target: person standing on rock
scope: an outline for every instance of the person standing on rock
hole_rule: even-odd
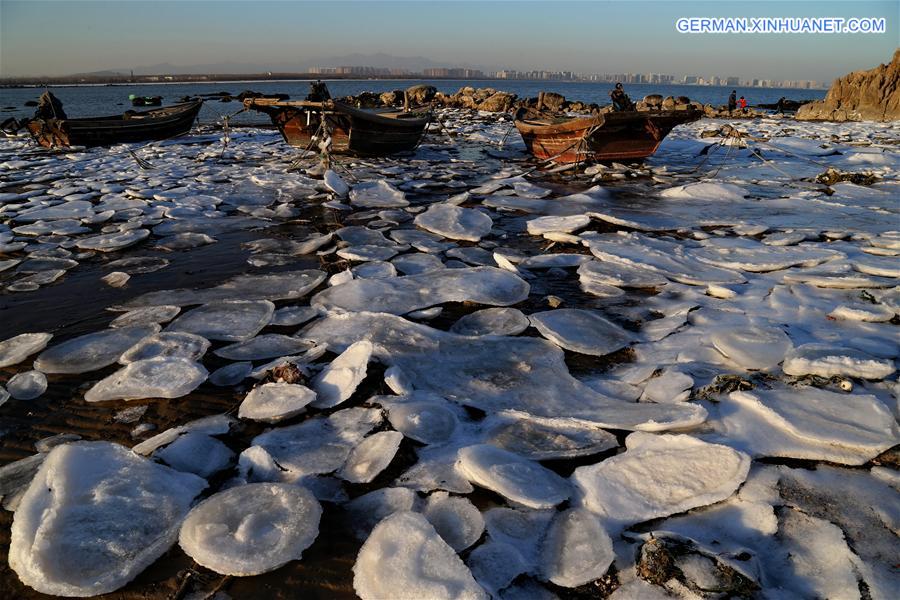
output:
[[[621,83],[616,83],[614,90],[610,94],[612,101],[614,111],[625,111],[632,110],[633,105],[627,94],[625,94],[623,87]]]
[[[747,108],[747,103],[746,99],[742,96],[739,98],[738,105],[740,110],[743,111]]]
[[[786,99],[783,95],[778,101],[776,105],[776,109],[778,113],[783,115],[784,114],[785,104]]]
[[[736,98],[736,91],[733,89],[728,99],[728,108],[729,116],[735,110],[737,105]]]

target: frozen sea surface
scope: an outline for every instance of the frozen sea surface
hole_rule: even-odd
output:
[[[0,138],[0,494],[4,511],[0,597],[28,597],[30,591],[84,596],[118,590],[125,597],[250,597],[263,588],[279,595],[442,598],[663,597],[761,597],[893,598],[900,584],[897,574],[900,310],[900,125],[803,123],[772,117],[736,123],[748,146],[714,147],[722,120],[705,120],[675,129],[646,163],[591,166],[578,172],[534,169],[507,117],[446,109],[439,114],[454,143],[435,127],[415,153],[387,158],[334,157],[330,171],[286,148],[272,130],[241,128],[223,149],[218,133],[150,144],[58,152],[37,151],[22,138]],[[872,185],[815,181],[828,168],[875,176]],[[129,150],[151,165],[141,170]]]

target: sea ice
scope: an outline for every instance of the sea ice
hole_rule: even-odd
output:
[[[393,459],[403,438],[403,434],[395,431],[382,431],[371,435],[362,440],[351,452],[339,475],[347,481],[354,483],[369,483],[382,471],[388,466]]]
[[[472,302],[491,305],[508,306],[526,299],[530,288],[528,284],[516,275],[491,267],[473,267],[475,268],[444,269],[427,273],[379,280],[369,279],[354,280],[325,290],[315,295],[311,301],[312,305],[328,311],[338,310],[351,311],[372,311],[402,314],[448,302]]]
[[[771,326],[749,325],[745,327],[736,327],[730,326],[717,329],[710,334],[710,340],[713,346],[725,356],[741,367],[751,370],[765,370],[776,366],[785,358],[785,354],[793,348],[791,340],[780,328]]]
[[[402,208],[409,205],[404,193],[390,185],[386,180],[379,180],[372,182],[364,182],[354,185],[349,194],[351,204],[358,207],[381,208]]]
[[[235,385],[247,378],[250,374],[253,368],[252,362],[247,361],[242,361],[229,364],[218,369],[209,376],[209,382],[216,386],[225,387]]]
[[[347,196],[350,188],[339,175],[332,170],[328,169],[324,175],[323,182],[326,188],[335,194],[338,198],[343,198]]]
[[[354,446],[363,439],[365,435],[381,422],[381,411],[377,409],[351,408],[335,412],[327,418],[321,417],[307,420],[299,424],[275,428],[260,435],[253,439],[253,445],[241,455],[240,461],[252,471],[252,475],[259,480],[294,482],[307,475],[330,473],[342,467]],[[246,460],[261,450],[271,465],[262,464],[254,459],[251,463]]]
[[[18,364],[22,362],[31,355],[44,349],[53,335],[49,333],[26,333],[12,337],[0,342],[0,368]]]
[[[339,351],[362,339],[373,342],[375,358],[389,367],[397,366],[414,381],[416,390],[428,391],[445,398],[492,412],[506,409],[527,412],[538,416],[573,419],[618,429],[642,429],[656,431],[679,427],[689,427],[703,422],[707,414],[702,407],[688,403],[664,405],[622,402],[598,394],[571,376],[565,364],[562,351],[553,344],[539,338],[492,336],[474,337],[460,336],[408,321],[400,317],[377,313],[330,314],[302,330],[301,336]]]
[[[9,395],[13,398],[19,400],[31,400],[40,397],[47,390],[47,379],[45,375],[39,371],[32,370],[16,374],[10,378],[6,385]]]
[[[110,252],[120,250],[133,245],[147,238],[150,234],[149,230],[139,228],[131,230],[110,233],[106,233],[84,238],[79,238],[74,244],[79,248],[85,250],[91,250],[105,252]]]
[[[40,354],[34,362],[35,369],[45,373],[58,374],[82,373],[97,370],[115,363],[123,353],[145,337],[159,332],[160,328],[158,324],[150,324],[102,330],[71,339],[51,347]]]
[[[526,330],[530,323],[527,317],[518,309],[506,307],[498,307],[479,310],[463,316],[451,326],[450,331],[459,335],[474,336],[493,335],[514,336]]]
[[[195,334],[213,340],[240,342],[248,340],[254,336],[269,323],[274,312],[274,304],[266,300],[226,300],[208,303],[182,314],[167,326],[167,331],[180,331]]]
[[[604,234],[590,238],[587,242],[592,254],[604,261],[622,264],[630,267],[650,269],[675,281],[689,285],[707,285],[711,283],[724,284],[743,283],[747,280],[738,272],[709,265],[691,256],[689,249],[671,239],[654,238],[636,233],[619,233],[617,234]]]
[[[607,320],[594,311],[579,309],[566,309],[562,308],[532,314],[529,318],[532,324],[546,338],[563,348],[584,354],[602,356],[621,349],[633,341],[633,337],[623,329]]]
[[[414,220],[415,225],[429,231],[451,239],[463,240],[476,242],[490,233],[493,223],[492,219],[481,211],[459,207],[454,205],[437,203],[429,206],[428,210],[416,216]]]
[[[120,308],[127,310],[144,307],[167,305],[184,306],[230,300],[283,300],[300,298],[317,287],[325,280],[326,274],[318,270],[303,270],[282,272],[264,275],[240,275],[212,288],[164,290],[146,293],[124,303]]]
[[[517,454],[485,444],[460,448],[458,466],[462,474],[475,484],[494,491],[515,503],[532,508],[552,508],[569,498],[571,490],[567,481],[537,463],[524,458]]]
[[[171,358],[161,357],[135,361],[97,383],[85,393],[85,401],[90,402],[99,402],[111,400],[128,400],[150,398],[177,398],[188,394],[206,380],[208,373],[204,367],[198,363],[184,358]]]
[[[747,455],[725,446],[707,443],[688,435],[658,435],[636,432],[626,438],[627,451],[594,465],[576,468],[572,476],[572,481],[578,490],[580,503],[586,508],[598,514],[612,527],[619,527],[673,514],[720,501],[729,497],[747,477],[751,461]]]
[[[138,309],[122,314],[110,323],[110,328],[116,328],[125,327],[133,325],[143,325],[159,323],[166,323],[170,321],[178,315],[181,309],[177,306],[168,306],[164,305]]]
[[[398,600],[445,599],[468,600],[485,600],[489,597],[476,582],[468,568],[423,516],[412,512],[400,511],[384,519],[377,525],[361,548],[354,567],[354,590],[364,600],[381,600],[391,597]]]
[[[351,345],[318,374],[312,383],[317,395],[313,405],[317,408],[332,408],[350,398],[358,386],[366,376],[368,364],[372,355],[373,349],[371,342],[365,341],[360,341]]]
[[[192,361],[199,361],[206,353],[211,343],[206,339],[194,334],[179,332],[162,332],[146,337],[122,354],[118,362],[122,365],[153,358],[181,358]]]
[[[274,483],[256,483],[235,487],[216,494],[205,500],[192,509],[182,524],[179,536],[179,544],[185,552],[199,564],[220,574],[236,576],[250,576],[271,571],[291,561],[300,559],[302,554],[318,537],[322,509],[312,493],[302,486]]]
[[[231,464],[234,454],[224,443],[208,435],[197,432],[189,432],[180,436],[172,443],[154,452],[153,457],[163,460],[169,466],[179,471],[192,473],[201,477],[206,478],[226,468]]]
[[[382,520],[388,516],[400,511],[413,511],[418,499],[416,493],[408,488],[398,487],[387,487],[378,489],[358,497],[346,503],[344,507],[349,517],[349,524],[355,534],[359,539],[364,540],[369,536],[373,528]]]
[[[391,261],[392,265],[404,275],[415,275],[445,268],[444,264],[438,257],[431,254],[423,253],[413,253],[396,257]]]
[[[526,224],[528,233],[532,235],[540,235],[547,232],[559,232],[570,233],[583,228],[590,224],[590,217],[586,215],[573,215],[571,216],[550,216],[540,217],[528,220]]]
[[[429,496],[423,508],[422,513],[448,545],[456,551],[460,552],[475,543],[481,536],[484,530],[484,520],[480,512],[468,499],[459,497],[452,497],[446,492],[438,491]]]
[[[658,375],[647,380],[640,400],[645,401],[663,403],[686,401],[689,397],[694,381],[692,377],[674,368],[666,368]]]
[[[302,306],[287,306],[276,310],[269,324],[277,326],[293,326],[302,324],[318,316],[318,311],[310,307]]]
[[[308,342],[294,337],[278,334],[262,334],[245,341],[229,345],[214,351],[214,354],[227,359],[240,361],[265,359],[296,354],[309,349],[312,345]]]
[[[595,515],[587,510],[579,508],[572,508],[557,515],[552,522],[542,546],[542,575],[555,584],[565,587],[578,587],[600,578],[606,573],[615,557],[612,541]]]
[[[809,343],[797,347],[789,351],[785,357],[782,368],[786,374],[795,376],[810,375],[817,375],[821,377],[845,376],[876,380],[888,377],[896,370],[892,360],[877,358],[865,352],[851,348],[833,346],[825,344]]]
[[[748,392],[734,392],[717,407],[718,417],[710,423],[717,435],[707,436],[718,442],[733,446],[754,456],[769,456],[828,461],[851,465],[862,464],[900,442],[900,433],[891,412],[872,395],[835,393],[815,388],[786,388]]]
[[[55,447],[49,454],[21,500],[13,520],[8,563],[23,582],[41,593],[66,596],[92,596],[114,591],[122,587],[168,550],[177,537],[178,529],[193,500],[208,484],[193,474],[182,473],[140,457],[123,447],[107,442],[76,442]]]
[[[457,415],[450,407],[447,401],[432,394],[415,392],[409,398],[401,397],[395,399],[389,396],[385,396],[377,398],[388,411],[388,419],[393,427],[407,437],[425,444],[441,444],[450,440],[459,423]]]
[[[506,543],[490,540],[475,548],[468,556],[467,563],[478,583],[495,598],[500,598],[500,591],[507,587],[517,576],[528,571],[532,565],[527,564],[516,548]]]
[[[549,418],[543,419],[522,413],[502,412],[486,420],[484,425],[486,432],[484,442],[493,446],[510,451],[532,460],[571,458],[596,454],[617,447],[618,443],[614,435],[598,428]]]
[[[275,423],[292,417],[304,412],[306,406],[316,398],[316,393],[303,385],[286,383],[267,383],[250,391],[240,405],[238,414],[239,418],[248,419],[270,423]]]

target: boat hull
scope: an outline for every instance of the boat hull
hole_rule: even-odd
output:
[[[268,114],[272,122],[279,130],[285,142],[292,146],[315,150],[317,140],[312,140],[315,135],[321,136],[323,120],[332,138],[331,153],[348,153],[365,156],[380,156],[414,150],[420,143],[430,118],[426,115],[391,110],[379,112],[358,109],[335,102],[333,107],[326,111],[314,108],[268,105],[250,105],[255,109]]]
[[[675,126],[697,120],[701,115],[700,111],[677,110],[673,111],[636,111],[605,113],[594,117],[546,119],[529,118],[526,112],[518,113],[515,123],[529,152],[539,159],[564,164],[591,161],[643,160],[655,152],[664,138]]]
[[[27,128],[35,140],[41,145],[48,148],[57,147],[80,146],[90,147],[168,139],[188,133],[202,106],[202,100],[160,109],[107,117],[68,119],[36,119],[29,122]]]

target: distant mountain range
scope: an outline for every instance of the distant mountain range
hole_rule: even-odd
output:
[[[353,53],[348,55],[302,59],[291,61],[280,60],[272,63],[250,63],[224,62],[208,64],[180,65],[165,63],[91,72],[74,74],[79,75],[102,76],[127,75],[133,70],[134,75],[183,74],[242,74],[271,72],[290,73],[307,72],[314,67],[328,67],[351,66],[378,67],[392,69],[403,69],[413,72],[420,72],[424,69],[431,68],[452,67],[471,68],[485,70],[496,70],[496,67],[435,61],[425,57],[400,57],[382,53],[372,54]]]

